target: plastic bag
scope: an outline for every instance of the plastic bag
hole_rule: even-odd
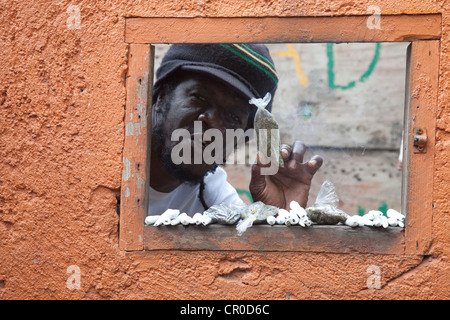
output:
[[[284,167],[284,162],[280,152],[280,137],[279,135],[272,137],[272,129],[279,131],[279,125],[270,112],[265,109],[271,99],[271,94],[267,93],[263,99],[252,98],[248,103],[255,105],[258,109],[255,115],[254,122],[254,127],[256,131],[257,139],[257,149],[263,151],[264,155],[275,162],[276,168],[280,167]],[[264,132],[259,130],[264,129]]]
[[[259,201],[258,201],[244,207],[242,211],[241,210],[241,214],[240,218],[243,219],[250,218],[248,217],[254,216],[255,218],[255,223],[262,223],[266,222],[267,217],[270,216],[274,216],[278,214],[278,208],[274,206],[264,204],[263,202]]]
[[[343,211],[337,208],[339,200],[334,185],[330,181],[326,180],[323,183],[320,189],[315,202],[314,205],[306,209],[307,214],[309,219],[313,222],[319,224],[334,225],[340,223],[345,223],[349,215]]]
[[[238,236],[241,236],[247,229],[248,228],[252,226],[256,218],[255,216],[251,216],[243,220],[240,220],[237,225],[236,228]]]
[[[202,214],[207,217],[211,219],[210,223],[229,224],[235,224],[241,217],[241,211],[245,208],[245,204],[238,204],[220,203],[222,204],[212,206]]]
[[[259,223],[263,223],[267,221],[267,217],[274,216],[278,214],[278,208],[274,206],[266,205],[260,201],[248,205],[241,210],[240,220],[236,227],[238,235],[240,236],[250,227],[255,223],[255,224]]]

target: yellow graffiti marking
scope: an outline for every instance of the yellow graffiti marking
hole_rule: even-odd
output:
[[[271,52],[272,55],[274,55],[282,57],[288,57],[293,59],[295,64],[296,70],[296,72],[298,76],[300,84],[304,86],[308,86],[308,79],[302,70],[300,61],[300,57],[292,44],[287,44],[288,50],[286,51],[275,52]]]

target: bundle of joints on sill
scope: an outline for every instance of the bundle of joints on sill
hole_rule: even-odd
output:
[[[394,227],[404,227],[404,222],[405,216],[393,209],[388,209],[385,217],[381,211],[373,210],[362,216],[356,215],[350,216],[340,211],[336,214],[329,210],[319,211],[317,207],[302,208],[296,201],[291,201],[289,210],[266,205],[261,202],[256,202],[249,205],[244,204],[240,205],[223,203],[219,205],[214,206],[202,213],[198,212],[191,217],[184,212],[182,213],[177,209],[169,209],[160,215],[151,215],[146,217],[145,222],[146,225],[160,226],[172,226],[180,224],[185,226],[190,225],[201,225],[206,226],[213,223],[224,224],[236,224],[237,232],[239,236],[254,224],[284,225],[288,226],[299,225],[302,227],[308,227],[314,224],[343,224],[352,227],[360,227],[364,226],[389,228],[389,226]],[[332,221],[332,223],[324,223],[324,221]]]
[[[404,227],[404,222],[405,216],[397,211],[393,209],[388,209],[385,217],[382,212],[377,210],[371,210],[366,214],[362,216],[357,215],[353,216],[349,216],[345,222],[345,224],[352,227],[365,226],[381,227],[386,228],[390,226],[393,227]]]

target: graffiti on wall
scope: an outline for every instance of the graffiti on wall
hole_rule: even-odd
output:
[[[360,76],[358,80],[351,81],[345,85],[339,85],[335,83],[334,64],[333,43],[328,43],[326,49],[327,47],[327,55],[328,61],[327,65],[328,77],[328,84],[330,88],[335,89],[339,89],[346,90],[355,87],[357,82],[363,82],[368,79],[368,78],[372,73],[377,63],[379,58],[381,45],[380,43],[376,43],[374,55],[366,71]]]
[[[375,51],[372,59],[368,67],[360,77],[356,80],[351,81],[344,85],[336,84],[335,80],[336,76],[334,70],[335,62],[333,48],[335,43],[326,43],[327,62],[327,66],[328,84],[331,89],[339,89],[346,90],[355,87],[358,82],[363,82],[368,79],[371,74],[372,74],[379,59],[381,47],[381,43],[375,43]],[[279,51],[271,52],[271,55],[276,56],[283,57],[287,57],[292,59],[294,63],[299,82],[303,86],[308,86],[308,79],[302,69],[301,64],[301,60],[299,55],[292,44],[287,44],[287,51]]]
[[[308,80],[301,67],[300,57],[298,53],[292,44],[287,44],[287,51],[283,51],[271,52],[271,55],[273,55],[281,57],[287,57],[293,59],[295,65],[295,69],[300,83],[301,85],[306,87],[308,84]]]

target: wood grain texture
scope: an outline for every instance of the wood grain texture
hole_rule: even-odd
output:
[[[143,250],[143,227],[148,208],[148,192],[150,164],[149,152],[151,113],[149,106],[151,99],[151,91],[153,75],[154,48],[149,45],[131,44],[129,50],[129,65],[126,83],[127,98],[125,116],[125,135],[123,155],[123,171],[121,191],[120,239],[119,244],[122,249],[129,250]]]
[[[275,225],[255,225],[245,231],[242,235],[238,237],[235,225],[214,225],[204,226],[191,225],[185,226],[161,226],[157,227],[149,226],[144,227],[145,242],[144,246],[145,250],[209,250],[262,251],[293,251],[318,252],[363,253],[403,254],[403,244],[404,232],[402,228],[377,228],[361,227],[355,228],[339,225],[314,225],[310,227]]]
[[[433,205],[433,185],[434,157],[438,90],[438,77],[440,45],[440,41],[415,41],[411,43],[408,71],[407,88],[407,107],[408,117],[406,121],[408,157],[408,168],[406,173],[408,190],[406,230],[406,254],[425,254],[431,244],[431,232]],[[427,131],[428,140],[426,153],[413,153],[413,129],[417,127],[424,127]]]
[[[441,16],[436,14],[432,15],[381,15],[381,30],[367,27],[369,16],[313,17],[272,17],[250,18],[126,18],[125,41],[131,43],[186,43],[245,42],[354,42],[365,41],[369,42],[406,41],[421,39],[439,39],[441,34]]]

